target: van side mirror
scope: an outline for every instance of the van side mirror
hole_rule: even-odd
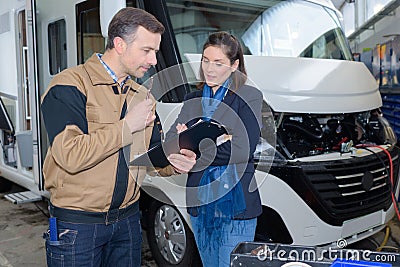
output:
[[[100,0],[100,24],[102,35],[105,38],[109,37],[108,36],[108,26],[111,20],[116,13],[121,9],[125,7],[126,7],[126,0]]]

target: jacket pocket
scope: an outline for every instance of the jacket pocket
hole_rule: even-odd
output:
[[[65,229],[61,229],[63,228],[59,229],[58,230],[58,240],[56,241],[50,241],[50,236],[49,231],[48,231],[43,234],[43,237],[50,246],[59,246],[74,245],[78,232],[77,230]]]
[[[87,106],[86,110],[87,114],[86,114],[88,123],[89,122],[98,123],[114,123],[120,119],[120,115],[118,111],[114,110],[110,110],[109,108],[103,107]]]
[[[66,229],[58,229],[58,241],[50,241],[50,237],[48,231],[43,234],[43,237],[46,241],[46,250],[47,262],[49,266],[75,266],[75,241],[78,233],[76,230]]]
[[[75,262],[75,244],[76,236],[78,235],[78,231],[69,229],[58,229],[58,241],[50,241],[50,237],[49,232],[44,232],[43,237],[46,241],[46,248],[47,266],[74,266]]]

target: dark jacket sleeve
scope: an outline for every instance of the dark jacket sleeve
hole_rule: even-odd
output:
[[[86,116],[86,98],[76,87],[67,85],[56,85],[50,89],[44,98],[41,107],[44,120],[48,134],[51,146],[55,137],[64,130],[67,125],[76,125],[84,134],[88,134],[88,126]]]

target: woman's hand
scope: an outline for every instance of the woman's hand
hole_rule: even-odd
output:
[[[187,128],[188,127],[184,124],[177,123],[179,124],[176,125],[176,129],[178,134],[186,130]]]

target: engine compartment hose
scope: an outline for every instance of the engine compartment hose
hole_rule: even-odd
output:
[[[384,239],[383,240],[381,244],[377,249],[378,252],[382,251],[382,250],[386,245],[390,235],[390,230],[389,226],[386,226]]]

